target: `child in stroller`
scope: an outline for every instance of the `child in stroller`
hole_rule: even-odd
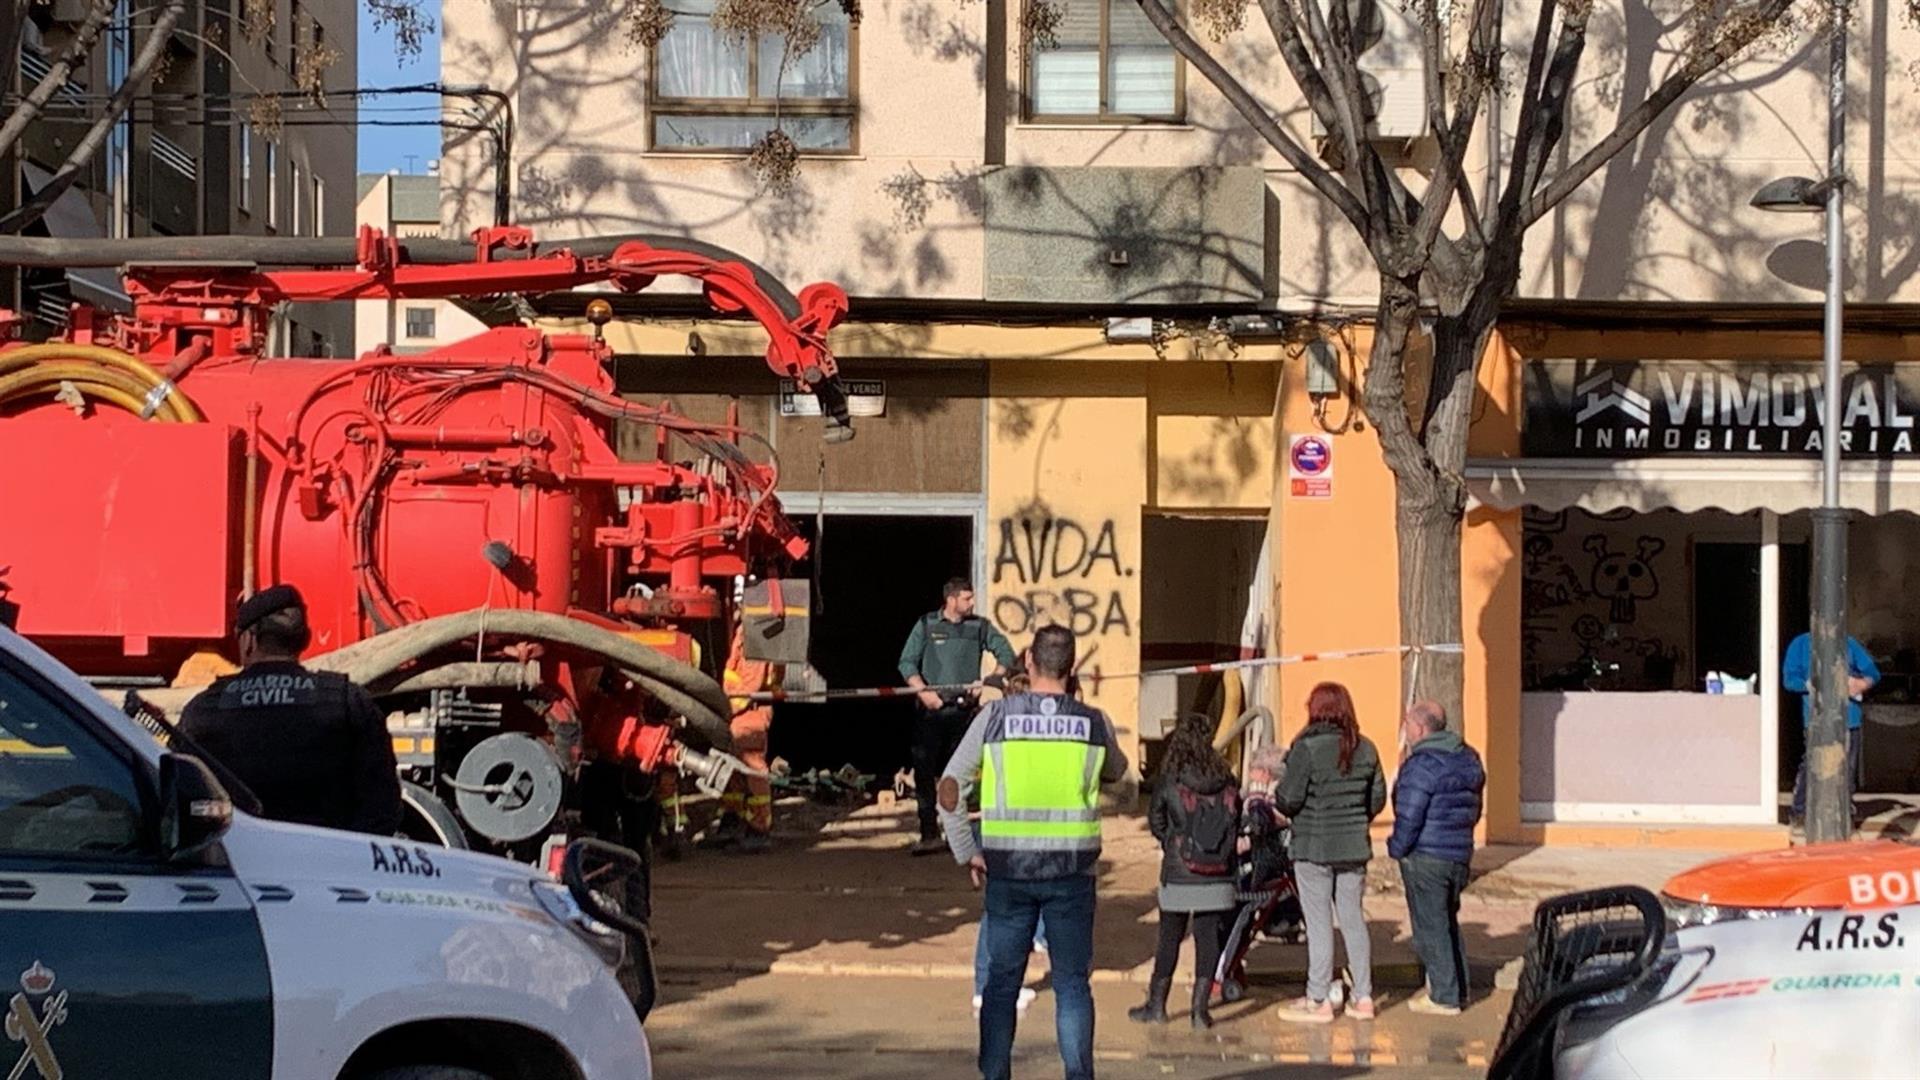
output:
[[[1289,941],[1300,940],[1302,915],[1296,891],[1290,854],[1290,826],[1274,805],[1273,795],[1284,767],[1284,748],[1272,746],[1257,750],[1248,763],[1238,870],[1240,909],[1226,933],[1214,982],[1223,1002],[1241,1001],[1245,993],[1245,961],[1259,936]]]

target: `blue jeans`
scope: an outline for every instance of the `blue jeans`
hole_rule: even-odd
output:
[[[1414,951],[1421,962],[1431,1000],[1438,1004],[1464,1007],[1469,983],[1468,969],[1458,921],[1461,894],[1469,881],[1469,865],[1414,852],[1399,861],[1410,918]]]
[[[981,928],[976,937],[976,949],[974,961],[974,986],[973,993],[975,997],[984,997],[989,967],[989,953],[987,945],[987,936],[984,917]],[[1037,928],[1032,942],[1036,950],[1047,947],[1044,917]]]
[[[983,934],[990,959],[980,1019],[979,1064],[984,1080],[1010,1080],[1017,1018],[1017,996],[1024,979],[1034,937],[1043,919],[1048,932],[1052,987],[1056,1002],[1057,1038],[1067,1080],[1093,1080],[1093,1046],[1095,1018],[1089,979],[1092,958],[1095,881],[1091,874],[1043,881],[1022,881],[990,876],[986,883]]]

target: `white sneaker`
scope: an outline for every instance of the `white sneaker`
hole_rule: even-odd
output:
[[[978,1020],[981,1014],[983,1005],[983,997],[976,995],[971,998],[971,1005],[973,1018]]]

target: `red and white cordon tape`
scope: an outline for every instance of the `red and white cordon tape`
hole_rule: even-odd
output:
[[[1191,675],[1323,661],[1352,659],[1378,656],[1435,653],[1463,654],[1465,646],[1455,643],[1418,646],[1399,646],[1313,652],[1215,662],[1129,673],[1085,677],[1089,683],[1154,677]],[[873,699],[914,696],[922,692],[953,693],[976,691],[984,687],[981,683],[921,687],[893,686],[832,689],[813,691],[762,691],[740,696],[756,702],[780,702]]]

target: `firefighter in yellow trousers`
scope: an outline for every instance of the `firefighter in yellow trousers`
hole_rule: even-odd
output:
[[[702,848],[735,850],[744,853],[761,853],[771,848],[772,804],[768,752],[772,705],[752,702],[743,696],[729,696],[732,713],[730,724],[735,756],[758,775],[736,774],[722,797],[722,816],[702,841]],[[784,677],[777,664],[745,658],[743,629],[735,628],[722,683],[728,695],[744,695],[777,687]]]

